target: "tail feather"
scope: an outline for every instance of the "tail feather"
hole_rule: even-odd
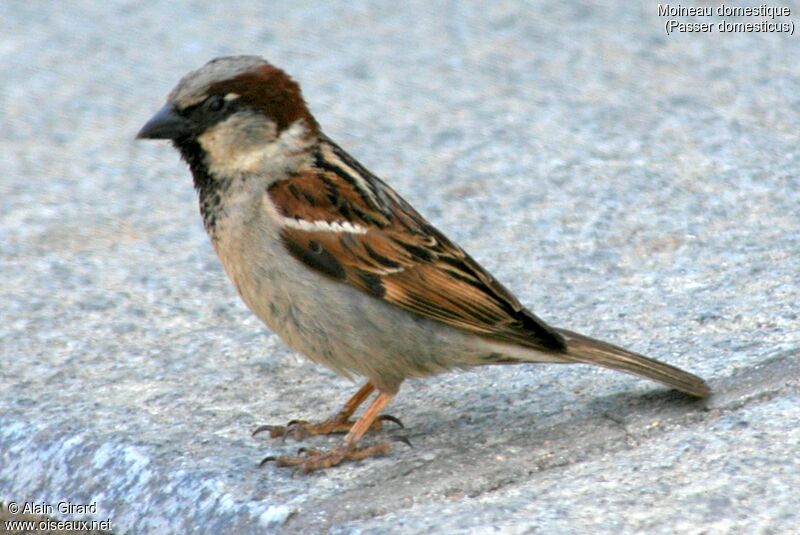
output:
[[[648,378],[689,394],[699,397],[706,397],[712,392],[703,379],[675,367],[624,349],[620,347],[585,336],[565,329],[556,329],[565,339],[567,348],[565,357],[576,362],[592,364]]]

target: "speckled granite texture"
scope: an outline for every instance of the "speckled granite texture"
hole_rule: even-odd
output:
[[[777,34],[664,34],[655,2],[319,2],[37,2],[6,0],[0,3],[0,355],[0,501],[94,503],[118,533],[250,533],[254,532],[415,533],[786,533],[800,526],[799,505],[800,331],[800,96],[800,38]],[[218,54],[260,53],[295,76],[326,132],[395,188],[549,322],[618,342],[708,377],[718,396],[698,403],[636,378],[587,367],[497,367],[407,383],[389,411],[404,420],[413,449],[399,443],[391,456],[304,477],[256,463],[265,455],[336,443],[323,438],[284,443],[249,436],[256,424],[327,415],[346,399],[354,386],[290,352],[245,309],[228,283],[203,232],[188,172],[167,143],[136,143],[133,136],[181,75]]]

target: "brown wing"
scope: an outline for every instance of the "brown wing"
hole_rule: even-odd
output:
[[[396,193],[331,142],[324,142],[320,147],[316,160],[317,169],[275,184],[267,191],[280,214],[298,221],[335,224],[347,221],[357,226],[356,232],[346,231],[316,230],[313,224],[293,225],[282,230],[282,237],[289,253],[310,267],[394,305],[428,318],[491,338],[544,350],[563,351],[565,345],[562,337],[518,302],[516,298],[475,261],[426,221]]]

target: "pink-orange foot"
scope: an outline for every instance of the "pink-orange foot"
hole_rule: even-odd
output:
[[[391,448],[390,443],[383,442],[374,445],[359,447],[354,444],[344,444],[334,449],[326,451],[311,449],[301,449],[298,455],[292,456],[268,456],[261,461],[260,466],[273,461],[280,467],[296,466],[301,471],[306,474],[315,470],[323,469],[335,466],[346,460],[356,461],[375,456],[380,456],[388,454]]]
[[[342,434],[349,433],[355,421],[347,419],[330,418],[321,422],[310,422],[302,420],[292,420],[284,426],[280,425],[264,425],[260,426],[253,431],[253,436],[269,430],[270,437],[274,438],[290,436],[296,440],[310,436],[334,434]],[[395,423],[401,428],[404,428],[403,423],[397,418],[390,415],[380,415],[370,425],[369,430],[374,431],[380,431],[383,427],[383,421],[389,421]]]

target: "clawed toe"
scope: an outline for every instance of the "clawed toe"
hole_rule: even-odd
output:
[[[391,415],[386,414],[382,414],[377,417],[376,422],[389,421],[398,425],[402,429],[406,428],[400,419]]]
[[[375,456],[380,456],[388,454],[391,448],[389,443],[383,442],[377,444],[361,447],[350,444],[345,444],[329,451],[323,451],[315,449],[300,448],[297,455],[289,456],[268,456],[263,459],[258,466],[263,466],[268,463],[274,461],[278,467],[295,466],[305,474],[315,470],[327,468],[337,465],[346,460],[356,461]]]
[[[337,465],[346,460],[360,460],[374,456],[386,455],[392,447],[386,442],[358,448],[358,443],[367,431],[380,431],[385,420],[404,428],[403,422],[393,416],[380,414],[392,398],[392,393],[381,391],[358,420],[354,421],[350,419],[356,409],[370,394],[375,388],[371,383],[367,383],[355,394],[335,416],[318,423],[311,423],[301,420],[292,420],[284,426],[268,425],[259,426],[253,432],[253,436],[268,430],[271,437],[283,437],[290,435],[297,440],[306,436],[336,433],[347,433],[343,444],[333,450],[323,451],[312,449],[300,448],[296,455],[269,456],[262,459],[259,467],[274,461],[278,467],[293,466],[304,473]],[[411,445],[407,438],[399,438],[401,442]]]
[[[260,461],[259,466],[259,467],[263,467],[265,465],[270,462],[277,461],[278,457],[276,456],[266,456]]]
[[[253,431],[252,436],[255,436],[263,432],[268,431],[271,438],[283,438],[290,436],[297,440],[310,436],[341,432],[346,432],[349,428],[342,430],[340,424],[333,420],[326,420],[322,422],[313,423],[303,420],[299,420],[295,419],[290,421],[285,425],[262,425],[258,427]]]
[[[288,435],[297,440],[310,436],[332,434],[344,434],[349,432],[354,423],[352,420],[344,420],[334,418],[314,423],[297,419],[289,421],[286,425],[264,425],[258,426],[252,433],[252,437],[265,432],[269,432],[271,438],[284,438]],[[372,423],[369,429],[373,431],[380,431],[384,421],[392,422],[400,427],[401,429],[405,427],[401,420],[391,415],[384,414],[377,417]]]
[[[294,419],[285,426],[277,425],[270,425],[270,424],[258,426],[252,433],[253,438],[257,435],[266,431],[269,431],[271,437],[273,438],[282,437],[289,433],[289,430],[293,424],[300,422]]]
[[[403,436],[395,436],[397,437],[393,437],[395,441],[401,442],[411,448],[415,448],[411,442],[407,437]]]

